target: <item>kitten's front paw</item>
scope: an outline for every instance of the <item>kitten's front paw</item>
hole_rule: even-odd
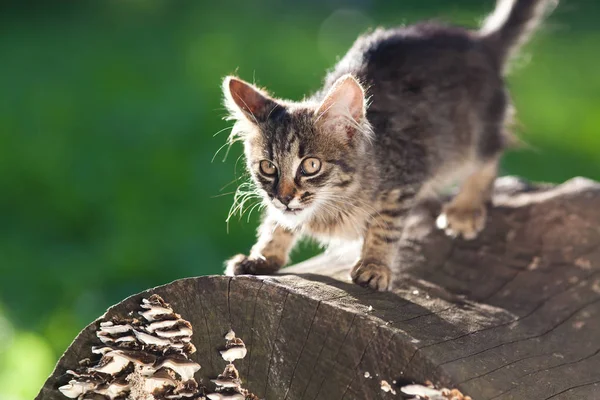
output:
[[[271,274],[279,270],[281,266],[281,264],[272,258],[246,256],[242,254],[238,254],[227,261],[226,264],[225,275],[229,276],[240,275],[266,275]]]
[[[364,263],[360,260],[353,268],[351,272],[351,275],[353,282],[359,285],[381,291],[389,290],[391,279],[391,270],[387,266],[374,263]]]
[[[469,240],[475,239],[479,233],[483,230],[486,220],[486,209],[485,205],[468,206],[456,205],[451,203],[444,206],[443,211],[436,220],[436,224],[438,228],[444,230],[447,235],[453,237],[461,235],[464,239]]]

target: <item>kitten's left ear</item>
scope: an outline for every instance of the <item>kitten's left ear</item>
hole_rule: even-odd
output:
[[[334,124],[339,127],[344,127],[349,137],[352,137],[356,128],[363,122],[366,112],[366,103],[364,90],[358,81],[351,75],[348,74],[341,77],[337,80],[329,91],[316,112],[317,120],[317,124]]]
[[[223,83],[223,90],[225,97],[225,105],[231,112],[235,118],[240,118],[235,115],[240,113],[250,121],[257,124],[266,121],[269,115],[278,104],[264,92],[253,85],[235,77],[226,77]]]

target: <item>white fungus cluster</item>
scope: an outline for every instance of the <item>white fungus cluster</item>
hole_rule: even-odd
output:
[[[211,380],[216,386],[216,392],[207,395],[208,399],[213,400],[236,400],[255,399],[256,397],[241,386],[242,383],[238,371],[233,363],[235,360],[242,359],[246,356],[247,350],[245,344],[241,339],[236,337],[234,332],[230,330],[225,336],[226,341],[226,345],[225,349],[220,351],[222,358],[229,363],[221,374],[215,379]]]
[[[380,382],[380,386],[382,391],[391,393],[395,396],[396,392],[392,386],[385,380],[381,380]]]
[[[72,378],[67,384],[58,388],[68,398],[103,400],[119,400],[123,399],[142,400],[191,398],[196,399],[204,397],[193,375],[200,369],[200,365],[187,358],[197,350],[191,342],[192,330],[191,324],[178,314],[158,295],[153,295],[148,299],[142,299],[140,318],[114,318],[109,321],[101,322],[97,335],[103,345],[92,348],[92,352],[100,356],[100,360],[94,366],[88,360],[76,371],[66,371]]]
[[[427,382],[426,385],[412,384],[404,386],[400,389],[403,395],[410,396],[410,400],[419,400],[423,399],[432,400],[472,400],[470,396],[463,395],[459,390],[443,388],[439,390],[435,388],[431,382]]]

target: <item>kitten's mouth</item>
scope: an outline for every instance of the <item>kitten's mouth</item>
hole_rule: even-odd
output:
[[[288,205],[283,204],[282,202],[277,199],[273,199],[272,201],[272,205],[282,213],[286,215],[296,215],[300,213],[305,210],[306,207],[291,207]]]
[[[282,211],[287,214],[292,214],[294,215],[299,213],[304,209],[300,208],[292,208],[286,207],[286,209]]]

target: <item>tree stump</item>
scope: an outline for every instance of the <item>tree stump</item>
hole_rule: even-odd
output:
[[[239,277],[207,276],[179,280],[131,297],[109,309],[103,318],[127,313],[137,308],[142,298],[156,292],[194,326],[192,341],[198,350],[191,358],[203,366],[195,377],[211,389],[210,379],[220,374],[226,364],[219,354],[225,333],[232,328],[247,345],[248,355],[236,363],[245,386],[262,399],[387,399],[402,397],[381,391],[380,380],[402,384],[429,380],[440,386],[456,387],[476,400],[539,399],[600,399],[600,184],[579,177],[559,186],[529,185],[514,178],[500,178],[497,182],[486,229],[475,242],[448,238],[434,228],[431,220],[413,221],[411,233],[422,250],[418,259],[403,261],[403,275],[392,292],[378,293],[349,283],[347,275],[358,249],[327,253],[282,271],[276,276]],[[56,388],[66,382],[65,370],[76,368],[78,360],[92,356],[91,347],[100,343],[95,335],[100,319],[87,326],[72,343],[41,390],[37,399],[66,399]]]

